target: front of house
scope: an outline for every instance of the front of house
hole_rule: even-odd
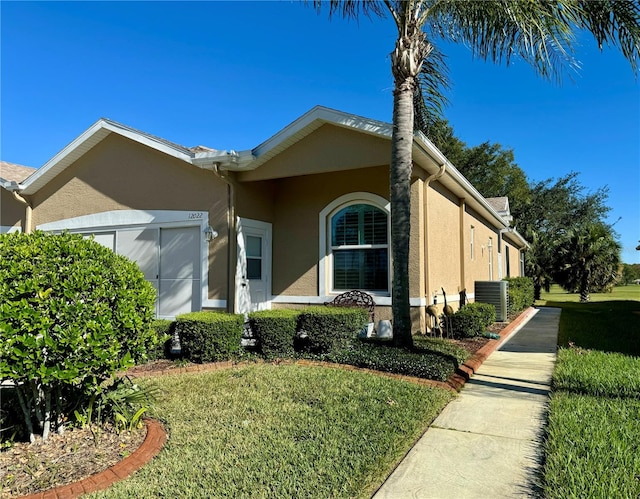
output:
[[[391,272],[389,182],[391,125],[321,107],[316,107],[252,150],[240,152],[219,151],[204,147],[186,148],[106,119],[96,123],[24,181],[1,186],[3,202],[15,190],[22,201],[19,220],[7,221],[20,230],[70,231],[93,236],[101,243],[135,260],[158,292],[156,315],[169,318],[191,310],[214,309],[242,312],[259,309],[323,303],[347,289],[363,289],[375,297],[377,319],[391,319]],[[454,309],[463,289],[472,301],[475,281],[522,275],[522,256],[527,244],[508,224],[508,211],[485,200],[425,136],[418,133],[415,138],[411,201],[410,294],[414,332],[426,331],[425,307],[435,301],[443,305],[442,288]]]

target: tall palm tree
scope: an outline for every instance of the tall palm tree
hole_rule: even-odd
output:
[[[604,44],[619,47],[631,64],[633,71],[637,72],[640,47],[640,9],[637,0],[560,0],[550,1],[510,0],[325,0],[315,0],[313,4],[319,12],[324,4],[328,5],[329,15],[357,18],[362,15],[369,16],[391,17],[397,28],[396,44],[391,56],[391,68],[394,81],[392,152],[390,171],[390,193],[393,270],[392,305],[395,345],[412,347],[408,275],[410,212],[410,189],[414,127],[427,128],[440,113],[445,102],[444,91],[447,87],[446,64],[443,54],[438,50],[437,42],[446,41],[466,44],[470,48],[474,57],[509,64],[514,55],[529,63],[540,76],[559,79],[566,69],[578,67],[571,54],[575,33],[582,30],[592,33],[601,48]]]

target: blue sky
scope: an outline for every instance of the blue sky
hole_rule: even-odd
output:
[[[383,121],[391,121],[393,91],[388,59],[396,38],[393,24],[388,20],[362,18],[359,23],[336,18],[332,21],[297,2],[1,2],[0,156],[3,160],[38,168],[102,116],[189,147],[200,144],[219,149],[252,149],[317,104]],[[508,68],[472,59],[468,50],[460,46],[445,46],[453,87],[448,94],[450,105],[444,112],[459,137],[471,146],[487,140],[514,149],[516,160],[531,180],[555,179],[572,171],[580,172],[579,181],[590,191],[609,186],[610,220],[621,237],[624,262],[640,264],[640,251],[634,250],[640,238],[640,87],[626,60],[614,50],[599,51],[591,39],[583,37],[576,53],[583,69],[560,85],[540,79],[524,63],[517,61]]]

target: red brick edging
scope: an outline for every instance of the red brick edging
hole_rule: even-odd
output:
[[[491,341],[478,350],[474,355],[465,361],[447,381],[447,383],[454,391],[458,392],[489,356],[493,352],[506,341],[511,334],[525,322],[529,320],[538,310],[533,307],[529,307],[500,332],[500,340]]]
[[[146,418],[147,434],[141,446],[126,458],[105,470],[75,483],[61,486],[42,492],[22,497],[19,499],[73,499],[83,494],[105,489],[120,480],[126,478],[146,464],[159,453],[167,438],[165,430],[158,421]],[[357,371],[408,381],[417,384],[442,388],[458,393],[464,385],[483,363],[522,323],[527,321],[537,311],[533,306],[521,314],[500,332],[500,339],[490,341],[477,351],[471,358],[464,362],[448,380],[444,382],[391,373],[386,373],[369,369],[320,361],[302,360],[296,361],[295,364],[305,366],[317,366]],[[231,368],[237,365],[230,361],[191,365],[186,367],[169,369],[157,372],[131,374],[131,377],[144,376],[155,376],[167,374],[178,374],[188,372],[213,371]]]
[[[152,419],[145,419],[147,434],[141,446],[128,456],[114,465],[101,472],[74,483],[61,486],[31,495],[21,497],[20,499],[71,499],[87,493],[105,489],[116,482],[126,478],[146,464],[159,453],[168,438],[161,423]]]

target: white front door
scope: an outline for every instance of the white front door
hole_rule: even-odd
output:
[[[238,235],[237,241],[238,247],[238,258],[236,276],[236,312],[246,314],[251,311],[262,310],[270,308],[271,276],[271,224],[264,222],[242,218],[237,221]]]

